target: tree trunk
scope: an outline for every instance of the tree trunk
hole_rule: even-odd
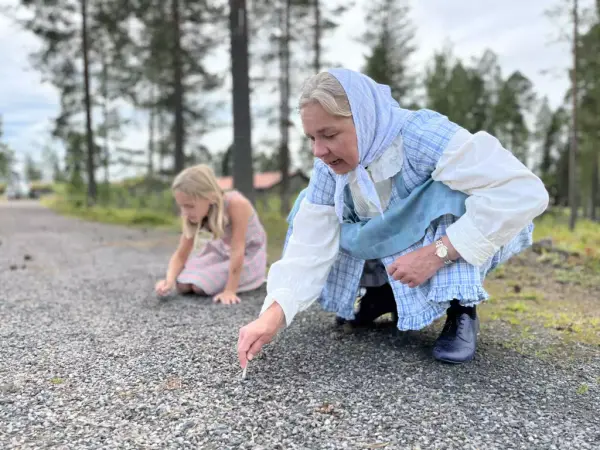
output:
[[[150,178],[153,176],[154,170],[155,143],[156,141],[155,137],[156,123],[156,116],[155,93],[156,87],[151,83],[150,90],[150,114],[149,118],[148,141],[148,150],[147,173],[147,177]]]
[[[185,162],[184,153],[184,120],[183,116],[184,102],[183,73],[181,44],[180,11],[179,0],[172,0],[171,4],[172,8],[173,34],[173,69],[174,119],[174,138],[175,142],[174,161],[174,172],[177,173],[183,170]]]
[[[233,120],[234,130],[233,155],[233,186],[254,203],[253,164],[252,157],[250,100],[248,42],[248,26],[246,4],[246,0],[229,0],[230,10],[230,30],[231,48],[230,52],[231,58],[231,69],[233,85],[232,93],[233,99]]]
[[[91,109],[90,83],[88,49],[87,22],[87,0],[81,0],[82,39],[82,48],[84,68],[84,81],[85,99],[86,121],[87,162],[87,202],[88,206],[94,205],[97,200],[97,187],[95,177],[95,153],[93,133]]]
[[[281,185],[281,214],[284,216],[288,214],[290,207],[289,178],[290,155],[289,154],[289,120],[290,110],[289,106],[290,88],[290,75],[289,52],[290,30],[290,18],[291,0],[282,0],[283,4],[280,10],[280,28],[281,30],[280,43],[280,129],[281,139],[279,151],[280,161]]]
[[[313,67],[315,74],[320,72],[321,68],[321,47],[320,43],[321,39],[321,28],[320,5],[320,0],[314,0],[314,44],[314,56]]]
[[[577,170],[577,142],[578,138],[577,127],[577,111],[578,105],[577,98],[578,94],[577,85],[578,55],[578,0],[573,0],[573,59],[572,82],[572,108],[571,143],[569,155],[569,203],[571,211],[569,225],[570,231],[574,230],[576,224],[578,204],[577,199],[577,182],[576,178]]]
[[[110,175],[109,173],[110,161],[109,138],[110,134],[109,130],[108,97],[108,68],[104,52],[102,55],[102,90],[103,102],[102,109],[103,113],[104,129],[103,157],[102,160],[104,167],[104,181],[108,190],[108,186],[110,182]]]
[[[162,110],[157,110],[158,118],[158,139],[159,147],[158,145],[159,155],[159,160],[158,164],[160,173],[164,173],[166,171],[165,164],[165,158],[167,154],[168,149],[165,142],[165,131],[166,125],[165,116]]]

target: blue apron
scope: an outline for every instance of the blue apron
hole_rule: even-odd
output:
[[[409,193],[406,188],[401,171],[394,176],[394,184],[399,198],[382,215],[371,218],[361,218],[356,214],[349,187],[345,188],[344,222],[341,224],[340,249],[354,257],[361,260],[378,259],[399,253],[422,239],[431,222],[444,215],[449,214],[459,217],[466,213],[465,200],[469,196],[460,191],[453,190],[443,183],[430,178],[424,183]],[[308,188],[305,188],[299,195],[287,219],[291,223]]]

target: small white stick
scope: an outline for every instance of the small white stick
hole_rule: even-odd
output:
[[[242,379],[246,379],[246,375],[247,369],[248,366],[246,365],[247,366],[243,369],[242,378]]]

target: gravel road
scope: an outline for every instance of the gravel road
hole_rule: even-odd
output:
[[[482,323],[482,342],[476,361],[464,366],[440,365],[429,356],[436,333],[429,331],[395,335],[390,330],[350,331],[333,326],[333,317],[314,308],[300,316],[249,368],[247,380],[242,381],[235,353],[238,329],[259,312],[264,290],[245,295],[240,306],[213,305],[209,300],[186,296],[158,300],[152,286],[162,274],[177,236],[155,231],[134,230],[61,217],[31,202],[6,202],[0,207],[0,448],[121,449],[161,448],[244,449],[596,449],[600,447],[600,363],[580,360],[560,365],[504,349]]]

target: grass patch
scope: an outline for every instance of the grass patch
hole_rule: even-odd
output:
[[[53,195],[42,199],[41,203],[45,206],[61,214],[96,222],[132,226],[176,228],[180,226],[179,218],[172,213],[168,214],[164,212],[149,209],[125,208],[116,208],[108,206],[98,206],[88,207],[79,203],[70,202],[59,196]]]
[[[552,239],[554,246],[565,250],[579,253],[583,256],[596,259],[600,259],[600,223],[591,221],[586,219],[578,219],[574,230],[572,232],[568,226],[569,218],[567,210],[557,210],[546,213],[535,221],[534,240],[548,239]]]
[[[516,301],[518,302],[513,302],[508,304],[505,308],[508,311],[516,313],[524,313],[529,311],[529,309],[528,305],[521,301]]]
[[[565,343],[576,342],[600,347],[600,306],[593,301],[594,293],[580,289],[572,292],[559,289],[560,282],[552,277],[545,278],[543,284],[534,289],[525,289],[515,292],[515,286],[520,286],[521,282],[512,282],[518,276],[524,279],[534,279],[529,274],[538,271],[539,267],[531,266],[527,268],[507,266],[507,275],[512,281],[496,280],[492,280],[487,287],[492,299],[483,306],[480,310],[483,320],[499,321],[514,327],[516,332],[521,332],[521,336],[515,339],[520,340],[524,339],[522,334],[523,330],[529,328],[539,331],[545,331],[559,338]],[[589,270],[580,275],[581,279],[595,276]]]
[[[257,200],[256,205],[256,209],[268,237],[268,263],[271,264],[280,258],[282,253],[284,243],[288,228],[286,217],[283,217],[280,212],[280,200],[277,195],[273,195]],[[295,201],[296,196],[292,196],[291,202]]]

